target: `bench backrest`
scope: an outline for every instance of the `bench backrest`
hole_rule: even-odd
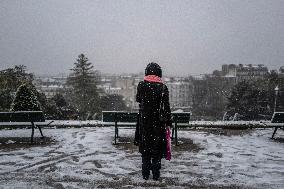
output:
[[[173,121],[173,122],[182,123],[189,123],[190,117],[191,117],[191,113],[189,112],[184,112],[180,113],[172,113]]]
[[[271,122],[272,123],[284,123],[284,112],[274,112]]]
[[[137,122],[137,118],[138,114],[137,112],[131,112],[115,111],[103,111],[102,114],[102,121],[105,122],[115,122],[115,119],[118,122],[125,122],[129,123],[133,122]]]
[[[138,114],[137,112],[132,112],[114,111],[103,111],[102,114],[102,121],[105,122],[115,122],[115,120],[118,122],[124,122],[128,123],[137,122],[137,118]],[[183,112],[181,113],[172,113],[173,119],[174,122],[181,123],[188,123],[190,119],[191,113],[189,112]]]
[[[44,115],[42,111],[16,111],[14,112],[0,112],[0,122],[45,122],[45,120]]]

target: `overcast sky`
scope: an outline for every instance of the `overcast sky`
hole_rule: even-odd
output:
[[[160,64],[166,74],[184,75],[209,73],[216,69],[221,69],[221,64],[265,64],[270,69],[277,69],[284,64],[284,0],[172,0],[168,1],[164,0],[102,0],[98,1],[90,0],[0,0],[0,69],[22,64],[26,65],[30,71],[38,74],[67,72],[72,67],[79,53],[85,53],[97,70],[107,73],[134,73],[143,71],[148,62],[154,61]]]

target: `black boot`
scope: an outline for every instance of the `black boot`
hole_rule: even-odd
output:
[[[161,159],[159,158],[153,158],[152,161],[152,168],[153,180],[159,180],[160,176],[161,163]]]
[[[151,158],[149,157],[143,157],[142,155],[142,175],[144,180],[148,180],[149,178],[151,166]]]

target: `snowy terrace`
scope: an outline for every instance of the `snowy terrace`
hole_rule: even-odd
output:
[[[117,146],[112,144],[114,132],[114,127],[83,127],[66,129],[62,128],[55,129],[47,128],[43,130],[47,138],[43,141],[37,138],[37,144],[29,145],[30,129],[0,130],[0,188],[170,188],[264,188],[284,188],[284,158],[283,145],[284,131],[277,132],[277,140],[270,140],[272,129],[226,130],[214,130],[210,129],[196,130],[181,130],[179,134],[180,146],[173,146],[173,159],[169,161],[162,160],[161,181],[143,181],[141,173],[141,158],[136,147],[132,144],[134,129],[121,129],[120,134],[120,142]],[[75,122],[69,122],[69,126],[75,124]],[[35,136],[39,136],[37,129]]]

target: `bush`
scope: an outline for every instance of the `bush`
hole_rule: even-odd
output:
[[[17,90],[14,100],[11,107],[11,111],[39,111],[41,110],[39,102],[37,98],[36,94],[34,94],[32,86],[31,86],[28,84],[22,84]]]

